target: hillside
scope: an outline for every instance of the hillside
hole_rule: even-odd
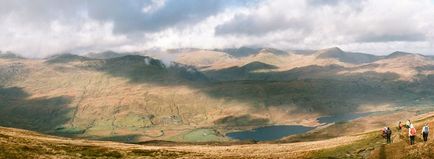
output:
[[[300,143],[278,144],[269,144],[265,143],[261,144],[225,145],[196,145],[182,144],[166,146],[125,144],[121,143],[101,141],[93,141],[78,139],[61,138],[52,136],[48,136],[29,131],[0,127],[0,158],[32,158],[36,157],[49,158],[141,158],[264,158],[262,157],[273,158],[278,157],[293,158],[306,157],[311,155],[309,153],[324,149],[332,149],[337,147],[351,144],[364,138],[364,135],[349,137],[344,137],[321,141]]]
[[[194,65],[183,64],[176,62],[164,62],[158,59],[140,55],[128,55],[111,58],[93,58],[70,54],[63,54],[44,59],[18,59],[0,58],[0,125],[26,129],[57,135],[92,139],[137,142],[157,140],[199,142],[218,141],[234,141],[225,134],[232,132],[273,125],[299,125],[307,127],[316,127],[323,124],[318,119],[325,116],[338,116],[344,114],[379,112],[390,113],[411,110],[429,111],[433,101],[434,79],[432,75],[432,60],[423,56],[415,54],[385,57],[369,63],[356,64],[343,62],[333,56],[324,59],[319,57],[325,50],[310,54],[281,54],[271,49],[260,50],[255,54],[240,58],[233,57],[223,53],[218,53],[213,57],[213,52],[193,50],[186,54],[185,50],[179,50],[178,55],[204,56],[196,59],[212,59],[210,63]],[[224,67],[214,65],[221,56],[223,62],[225,58],[235,59],[233,63]],[[383,122],[372,127],[361,127],[363,131],[384,126]],[[341,50],[339,54],[348,54]],[[209,64],[209,68],[200,68]]]
[[[132,53],[119,53],[112,51],[103,51],[105,52],[92,53],[92,52],[87,54],[86,56],[90,58],[97,59],[105,59],[116,58],[121,57],[127,55],[132,55]]]
[[[340,137],[334,137],[317,141],[301,141],[294,143],[279,142],[253,143],[245,143],[240,145],[239,143],[210,143],[206,144],[172,143],[163,143],[159,144],[153,143],[141,145],[137,144],[130,144],[102,141],[94,141],[79,139],[74,139],[49,136],[29,131],[11,128],[0,127],[0,158],[31,158],[38,157],[49,158],[53,157],[58,158],[283,158],[388,158],[396,159],[403,158],[432,158],[432,150],[434,147],[433,139],[434,135],[430,134],[428,142],[425,143],[418,137],[415,145],[409,145],[405,127],[400,134],[393,125],[388,125],[392,128],[393,134],[393,142],[387,145],[378,130],[352,134]],[[424,123],[434,124],[432,113],[420,116],[417,118],[411,118],[419,131]]]

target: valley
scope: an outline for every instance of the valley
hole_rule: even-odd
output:
[[[434,127],[434,12],[434,0],[198,0],[0,0],[0,159],[385,159],[434,159],[434,136],[429,127]]]
[[[322,127],[333,127],[334,120],[327,121],[327,116],[340,116],[346,114],[360,113],[369,115],[337,121],[336,123],[363,120],[369,120],[402,113],[410,117],[418,112],[430,112],[433,101],[433,60],[423,55],[397,52],[387,56],[376,56],[368,54],[345,52],[338,48],[331,48],[310,52],[282,51],[274,49],[258,49],[235,56],[236,49],[229,53],[195,49],[171,53],[176,57],[174,61],[168,62],[149,56],[145,53],[120,53],[112,52],[94,53],[89,57],[70,54],[61,54],[43,59],[28,59],[10,55],[0,57],[0,125],[37,131],[43,133],[69,137],[137,143],[157,140],[183,142],[223,142],[234,141],[225,134],[274,125],[293,125],[308,127],[318,127],[308,132],[313,132]],[[395,122],[392,120],[359,127],[361,132],[373,130]]]

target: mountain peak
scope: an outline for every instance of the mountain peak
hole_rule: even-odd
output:
[[[74,54],[68,53],[62,53],[64,54],[59,54],[48,57],[46,60],[47,63],[66,63],[76,61],[82,61],[89,60],[91,59],[83,56],[82,56]]]
[[[396,51],[386,56],[386,58],[394,58],[406,56],[414,55],[416,54],[400,51]]]
[[[23,57],[12,52],[6,51],[8,52],[1,52],[0,50],[0,58],[7,59],[23,59]]]
[[[85,56],[96,59],[107,59],[120,57],[125,56],[130,54],[124,53],[120,53],[109,50],[107,51],[96,53],[89,53]]]
[[[277,55],[282,55],[287,54],[287,52],[280,50],[272,48],[263,48],[256,54],[265,53],[269,53]]]
[[[319,58],[336,58],[344,55],[346,53],[339,48],[337,47],[333,47],[331,48],[324,49],[317,51],[317,53]]]
[[[343,50],[338,47],[330,47],[332,48],[328,48],[320,50],[319,49],[320,52],[329,53],[345,53]]]
[[[277,69],[278,67],[276,66],[261,62],[257,61],[255,61],[248,63],[241,67],[242,68],[253,71],[254,70],[258,70],[265,69],[263,70],[272,69]]]
[[[318,54],[317,58],[324,59],[335,59],[342,62],[354,64],[358,64],[367,63],[375,61],[379,59],[377,56],[368,54],[361,53],[357,53],[345,52],[339,48],[337,47],[334,47],[326,49],[320,50],[319,50],[317,54]]]

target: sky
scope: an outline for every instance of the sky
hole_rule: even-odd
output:
[[[402,51],[434,55],[434,0],[252,0],[0,0],[0,51],[11,51],[29,57],[45,57],[53,54],[69,52],[78,54],[108,50],[121,51],[139,51],[149,49],[197,48],[208,49],[242,47],[267,47],[285,50],[290,49],[319,49],[333,47],[339,47],[345,51],[364,52],[375,54],[388,54],[394,51]]]

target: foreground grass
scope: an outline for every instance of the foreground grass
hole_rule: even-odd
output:
[[[68,143],[68,140],[61,142],[31,138],[21,132],[14,132],[13,136],[8,133],[2,133],[5,131],[11,131],[11,129],[0,129],[0,158],[10,159],[35,158],[178,158],[190,153],[185,152],[162,150],[156,150],[119,148],[108,147],[86,143],[78,144]]]
[[[312,152],[307,155],[306,158],[365,158],[370,155],[370,151],[374,150],[381,143],[383,139],[376,132],[372,132],[367,134],[365,139],[357,141],[355,143],[348,145],[341,146],[329,149],[326,149]]]
[[[393,131],[392,140],[392,144],[386,144],[384,139],[380,136],[380,131],[375,131],[367,133],[365,139],[354,142],[353,144],[341,146],[329,149],[325,149],[311,152],[306,155],[306,158],[368,158],[375,159],[380,158],[384,159],[391,158],[389,159],[412,158],[434,158],[434,136],[431,132],[429,136],[427,142],[423,142],[420,132],[418,132],[415,145],[409,145],[408,130],[404,128],[400,133],[395,127],[391,127]],[[428,117],[416,120],[413,123],[418,131],[421,131],[423,124],[427,123],[432,126],[434,123],[434,116],[428,116]]]

